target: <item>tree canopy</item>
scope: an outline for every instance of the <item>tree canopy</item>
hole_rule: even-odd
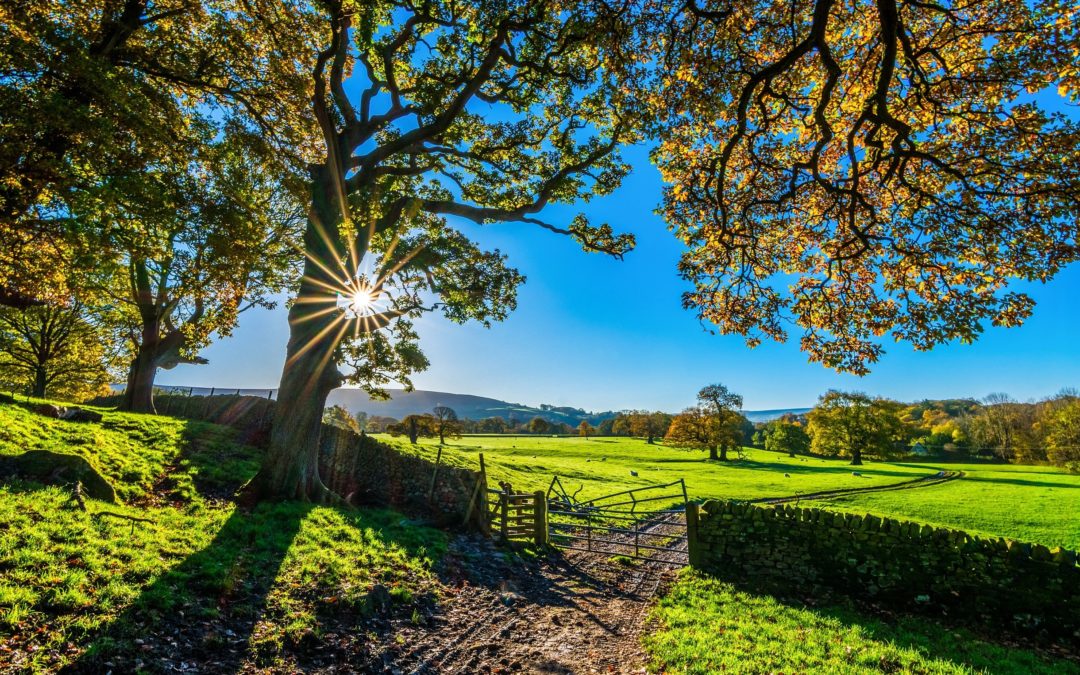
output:
[[[905,430],[899,416],[901,406],[897,402],[882,398],[873,398],[862,392],[846,392],[831,390],[820,398],[818,405],[808,413],[808,432],[812,439],[811,448],[814,453],[829,456],[850,456],[852,465],[861,465],[863,454],[878,457],[887,457],[900,451],[900,443],[904,440]]]
[[[10,390],[19,390],[41,398],[49,396],[66,400],[78,401],[98,395],[107,394],[120,355],[107,331],[89,318],[81,304],[71,301],[68,305],[52,304],[22,308],[0,307],[0,385]]]
[[[135,176],[162,161],[183,159],[205,142],[204,127],[245,133],[278,161],[280,171],[309,159],[315,130],[306,109],[311,87],[304,75],[315,58],[308,45],[315,14],[307,4],[252,1],[124,0],[120,2],[15,0],[0,7],[0,109],[4,111],[4,124],[0,126],[0,303],[19,304],[64,298],[71,266],[88,261],[74,257],[71,244],[81,242],[88,226],[69,212],[68,201],[90,187],[121,176]],[[136,180],[112,185],[113,197],[140,203],[144,186]],[[93,262],[109,256],[109,249],[94,251]]]
[[[653,156],[667,182],[662,213],[687,248],[679,270],[694,286],[683,302],[723,333],[742,334],[753,347],[764,338],[785,341],[792,327],[801,333],[801,347],[814,360],[842,371],[865,373],[883,351],[879,339],[886,336],[925,349],[953,340],[974,341],[986,323],[1014,327],[1031,315],[1033,300],[1010,286],[1013,280],[1047,280],[1080,255],[1077,239],[1080,205],[1080,124],[1046,103],[1053,88],[1075,100],[1078,90],[1076,9],[1056,0],[978,0],[957,5],[903,0],[760,0],[748,3],[684,2],[673,18],[662,13],[646,23],[647,42],[660,60],[651,89],[660,143]]]
[[[804,454],[810,451],[811,440],[805,429],[799,424],[784,420],[774,420],[766,426],[764,434],[764,446],[767,451],[786,453],[793,457],[797,454]]]

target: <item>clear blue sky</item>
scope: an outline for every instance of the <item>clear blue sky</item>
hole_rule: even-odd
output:
[[[1038,302],[1034,315],[1023,328],[988,329],[975,345],[950,345],[924,354],[905,344],[891,344],[871,375],[862,378],[837,374],[807,360],[794,340],[788,344],[767,343],[751,351],[738,336],[710,336],[679,301],[686,284],[675,274],[680,245],[653,212],[660,200],[660,179],[642,147],[627,153],[636,169],[615,194],[582,207],[591,220],[635,232],[639,247],[622,261],[583,252],[570,240],[525,224],[462,225],[486,246],[501,248],[528,278],[520,293],[518,310],[508,320],[488,330],[476,325],[460,326],[430,315],[417,323],[431,367],[414,378],[416,388],[482,395],[527,404],[551,403],[595,410],[642,408],[676,411],[692,402],[698,388],[717,381],[744,395],[746,409],[809,407],[828,388],[858,389],[903,400],[984,395],[1001,390],[1023,400],[1053,394],[1063,387],[1080,385],[1080,313],[1076,312],[1080,267],[1073,266],[1048,285],[1024,285]],[[209,366],[183,366],[158,374],[162,384],[265,388],[277,387],[287,339],[285,309],[254,310],[244,314],[232,338],[221,339],[205,351]],[[566,223],[575,210],[567,208],[546,213],[551,222]]]

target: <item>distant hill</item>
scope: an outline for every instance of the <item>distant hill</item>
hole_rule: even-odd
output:
[[[564,422],[576,427],[583,419],[594,425],[618,415],[618,411],[593,412],[577,408],[542,404],[536,407],[474,395],[418,390],[407,392],[400,389],[387,389],[392,399],[385,401],[372,401],[362,389],[335,389],[328,398],[328,405],[340,405],[354,414],[361,412],[400,419],[410,414],[430,413],[438,404],[452,408],[460,418],[477,420],[492,417],[501,417],[507,420],[526,421],[539,416],[551,422]],[[160,385],[158,389],[188,393],[195,396],[238,393],[245,395],[264,397],[272,394],[276,399],[276,390],[260,389],[233,389]],[[788,413],[799,415],[808,412],[810,407],[766,410],[743,410],[743,414],[753,423],[772,421]],[[124,385],[113,385],[116,391],[122,391]]]
[[[352,413],[365,412],[370,415],[381,415],[399,419],[410,414],[431,412],[433,408],[439,405],[450,407],[463,419],[482,419],[492,417],[500,417],[508,420],[527,421],[535,417],[541,417],[552,422],[564,422],[576,427],[583,419],[595,424],[618,414],[614,411],[592,412],[574,408],[543,405],[536,407],[473,395],[419,390],[408,392],[398,389],[388,390],[392,398],[387,401],[372,401],[364,391],[356,389],[337,389],[331,393],[328,399],[328,405],[340,405]]]
[[[780,409],[753,411],[741,411],[750,421],[755,423],[772,421],[786,414],[801,415],[808,413],[812,408],[791,408],[787,409]]]
[[[576,427],[582,420],[595,424],[618,415],[616,411],[592,412],[570,407],[558,407],[546,405],[536,407],[473,395],[417,390],[407,393],[401,390],[388,390],[393,399],[386,401],[373,401],[360,389],[338,389],[331,393],[328,401],[328,405],[341,405],[354,414],[361,411],[373,415],[382,415],[399,419],[409,414],[428,413],[437,405],[449,406],[463,419],[481,419],[491,417],[501,417],[508,420],[526,421],[538,416],[553,422],[564,422]],[[787,413],[798,415],[808,412],[811,408],[792,408],[742,412],[752,422],[766,422],[778,418]]]

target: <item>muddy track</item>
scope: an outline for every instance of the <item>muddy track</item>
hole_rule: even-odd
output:
[[[847,495],[924,488],[942,484],[961,478],[964,474],[960,471],[942,471],[934,475],[887,485],[874,486],[863,488],[850,488],[826,491],[776,498],[762,498],[746,501],[750,503],[773,504],[779,504],[809,500],[818,500]]]
[[[506,555],[489,541],[472,537],[460,537],[452,543],[446,575],[448,594],[424,625],[399,625],[397,641],[383,651],[384,672],[423,675],[433,673],[643,673],[645,661],[639,643],[641,627],[652,598],[674,575],[674,569],[685,561],[685,540],[676,540],[647,559],[626,566],[611,561],[617,547],[614,543],[593,552],[553,551],[537,561]],[[643,525],[642,530],[660,534],[685,532],[684,517],[669,514]],[[622,544],[633,546],[632,536]]]

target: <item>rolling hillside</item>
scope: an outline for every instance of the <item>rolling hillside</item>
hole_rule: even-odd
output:
[[[417,390],[408,393],[401,390],[388,390],[392,398],[386,401],[373,401],[361,389],[339,389],[332,392],[328,400],[328,405],[341,405],[354,414],[361,411],[373,415],[381,415],[399,419],[409,414],[430,412],[437,405],[449,406],[463,419],[482,419],[492,417],[501,417],[508,420],[526,421],[538,416],[553,422],[564,422],[576,427],[583,419],[595,424],[615,416],[614,411],[596,413],[568,407],[541,406],[536,407],[473,395]]]
[[[508,420],[526,421],[538,416],[552,422],[563,422],[576,427],[583,419],[594,425],[616,416],[618,411],[592,412],[577,408],[553,406],[542,404],[537,407],[475,395],[421,390],[406,392],[400,389],[388,389],[392,399],[385,401],[372,401],[363,390],[342,388],[331,392],[327,405],[340,405],[354,414],[360,412],[400,419],[410,414],[429,413],[437,404],[451,407],[462,419],[482,419],[496,416]],[[243,395],[266,397],[273,390],[261,389],[237,389],[159,385],[162,390],[189,393],[194,396],[205,396],[211,393],[226,394],[237,392]],[[810,407],[766,410],[744,410],[743,414],[752,422],[767,422],[788,413],[799,415],[808,412]],[[114,385],[115,391],[122,391],[124,385]]]

